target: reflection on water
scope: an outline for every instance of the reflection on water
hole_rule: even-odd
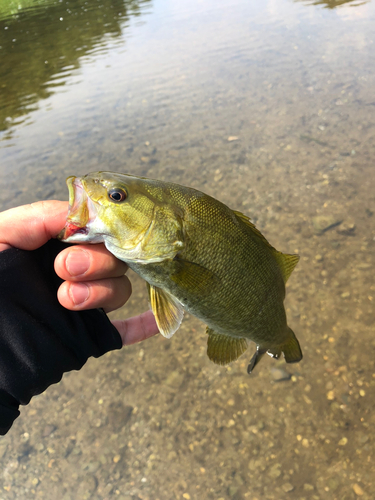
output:
[[[65,0],[50,2],[37,2],[33,8],[18,10],[18,15],[0,21],[0,54],[2,62],[0,66],[1,95],[0,116],[0,131],[5,130],[11,126],[22,123],[29,112],[36,109],[39,100],[48,98],[59,87],[66,85],[74,70],[80,67],[82,58],[88,54],[96,53],[118,40],[129,17],[140,15],[140,5],[150,1],[127,0],[99,0],[88,2],[84,0]],[[12,3],[8,11],[14,11]],[[24,5],[30,6],[30,2]]]
[[[350,6],[360,6],[365,4],[368,0],[362,1],[364,0],[296,0],[294,1],[304,2],[313,5],[321,5],[329,9],[334,9],[342,5],[346,4],[350,4]]]
[[[13,121],[4,133],[13,137],[0,142],[0,184],[2,208],[51,197],[67,199],[65,176],[106,169],[171,180],[203,190],[251,217],[270,242],[285,253],[300,253],[301,259],[288,284],[286,303],[288,322],[300,340],[304,358],[297,366],[265,358],[251,377],[246,375],[247,356],[227,367],[217,367],[207,359],[205,326],[190,316],[170,341],[158,337],[90,362],[80,373],[71,373],[25,407],[10,433],[0,443],[1,480],[4,499],[22,498],[156,500],[276,500],[350,500],[375,498],[374,402],[375,398],[374,328],[375,204],[374,188],[375,128],[374,118],[375,56],[373,45],[375,3],[341,5],[339,9],[326,9],[289,0],[250,1],[246,0],[153,0],[152,4],[139,3],[140,17],[129,15],[129,3],[103,2],[62,2],[66,15],[58,11],[56,22],[40,13],[22,26],[22,48],[9,43],[1,65],[7,100],[0,94],[3,117],[10,116]],[[132,275],[134,292],[129,302],[115,317],[135,315],[148,307],[144,283]],[[41,97],[25,123],[15,123],[30,95]],[[45,7],[50,12],[61,7],[57,2]],[[51,71],[44,61],[52,61],[56,70]],[[26,27],[41,21],[34,30]],[[14,23],[22,22],[21,12]]]

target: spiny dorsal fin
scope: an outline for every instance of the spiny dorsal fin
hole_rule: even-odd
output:
[[[239,358],[246,350],[248,346],[247,340],[244,338],[239,338],[231,337],[217,333],[208,326],[206,332],[208,335],[207,350],[207,354],[210,360],[219,365],[225,365]]]
[[[299,260],[299,256],[295,254],[284,254],[281,252],[276,250],[267,240],[251,221],[248,217],[240,212],[232,210],[238,218],[243,222],[248,225],[256,236],[260,238],[263,243],[269,247],[273,254],[281,270],[284,281],[286,283],[292,272],[297,264]]]
[[[169,338],[175,333],[181,324],[184,312],[182,305],[170,294],[164,290],[153,286],[147,283],[151,308],[156,320],[156,322],[160,332],[164,337]]]
[[[249,217],[245,215],[238,211],[233,210],[233,211],[236,216],[236,217],[249,226],[255,235],[259,237],[262,241],[264,243],[271,249],[275,250],[276,251],[274,248],[263,235],[256,227],[251,221]]]

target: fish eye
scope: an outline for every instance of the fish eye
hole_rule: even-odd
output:
[[[127,194],[126,191],[120,188],[114,188],[110,190],[109,189],[108,194],[109,198],[113,201],[117,203],[121,203],[122,202],[127,198]]]

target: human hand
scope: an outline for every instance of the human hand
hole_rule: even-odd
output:
[[[128,266],[108,252],[102,244],[95,245],[79,245],[66,248],[55,259],[55,270],[59,277],[65,280],[58,290],[58,300],[63,307],[75,311],[97,308],[102,308],[107,312],[117,309],[126,303],[131,294],[131,283],[125,274]],[[27,250],[35,250],[57,235],[64,226],[69,203],[60,201],[43,201],[11,209],[0,213],[0,252],[12,247]],[[118,320],[112,322],[122,338],[123,346],[138,342],[158,333],[158,329],[152,311],[148,311],[140,315],[126,320]]]

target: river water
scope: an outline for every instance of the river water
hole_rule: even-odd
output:
[[[288,321],[300,341],[305,358],[296,365],[264,358],[251,376],[246,375],[247,355],[228,367],[218,367],[207,360],[205,326],[193,317],[186,317],[181,328],[171,340],[158,337],[88,362],[82,371],[66,374],[62,381],[31,401],[0,445],[0,499],[243,500],[335,500],[374,499],[375,495],[374,405],[375,395],[375,172],[375,89],[374,3],[359,1],[228,0],[28,1],[0,1],[0,209],[4,209],[41,199],[67,199],[66,177],[98,170],[111,170],[173,181],[203,190],[250,217],[275,247],[287,253],[298,252],[302,259],[288,282],[286,304]],[[115,317],[133,316],[148,308],[144,282],[132,275],[134,294],[128,303]]]

